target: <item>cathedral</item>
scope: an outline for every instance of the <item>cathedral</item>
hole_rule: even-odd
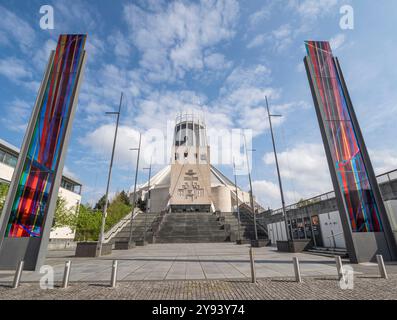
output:
[[[236,187],[234,183],[211,164],[210,147],[207,142],[206,126],[203,120],[198,116],[193,114],[182,114],[177,117],[174,133],[170,164],[161,170],[150,179],[150,199],[149,212],[217,212],[235,212],[238,205],[250,209],[250,194]],[[149,183],[147,182],[137,189],[137,196],[143,200],[147,200]],[[260,212],[264,209],[254,200],[255,211]]]

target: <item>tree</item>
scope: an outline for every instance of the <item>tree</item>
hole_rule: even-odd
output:
[[[130,200],[128,195],[124,190],[120,192],[117,196],[118,199],[123,203],[128,206],[130,206]]]
[[[80,208],[76,223],[76,233],[75,240],[80,241],[90,241],[88,240],[94,241],[98,240],[100,229],[102,216],[102,212],[91,208],[87,205],[80,205]]]
[[[53,226],[54,228],[61,227],[69,227],[73,230],[76,226],[77,220],[76,208],[67,208],[66,201],[65,199],[60,196],[58,196],[56,204],[55,214],[52,227]]]
[[[146,209],[146,202],[143,200],[142,199],[140,196],[136,202],[136,207],[143,211],[147,210]]]
[[[128,214],[132,210],[132,206],[128,203],[128,204],[125,203],[125,199],[119,195],[111,202],[111,203],[108,208],[107,212],[107,216],[105,228],[105,231],[109,230],[109,229],[117,223]]]
[[[94,208],[96,210],[103,210],[105,205],[105,195],[103,195],[98,201],[95,205]],[[109,202],[108,203],[109,205]]]
[[[9,185],[5,183],[0,183],[0,216],[2,212],[2,211],[7,195],[9,189]]]
[[[98,241],[102,218],[103,208],[105,201],[104,195],[97,203],[93,209],[88,205],[81,205],[79,214],[76,223],[76,235],[75,240],[80,241]],[[109,230],[123,218],[132,210],[132,206],[129,203],[128,195],[123,191],[117,195],[110,203],[107,210],[107,214],[105,226],[105,232]]]

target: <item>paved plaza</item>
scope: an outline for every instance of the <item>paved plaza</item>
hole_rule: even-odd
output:
[[[64,269],[65,261],[72,260],[71,281],[109,281],[113,259],[118,260],[118,281],[150,280],[197,280],[220,279],[250,279],[251,273],[249,259],[249,245],[236,245],[232,243],[207,243],[205,244],[153,244],[128,250],[113,250],[113,254],[99,258],[76,258],[73,251],[49,251],[46,263],[54,268],[55,281],[61,281]],[[325,276],[337,276],[334,258],[304,253],[295,254],[278,252],[274,247],[255,248],[256,274],[258,278],[271,278],[290,277],[294,275],[292,259],[295,255],[299,258],[302,277]],[[378,268],[376,264],[369,263],[358,265],[353,265],[356,274],[378,274]],[[23,271],[22,282],[36,282],[44,275],[39,272]],[[0,284],[12,281],[15,271],[0,271]],[[387,265],[389,273],[397,272],[397,265]],[[343,262],[348,265],[348,260]]]

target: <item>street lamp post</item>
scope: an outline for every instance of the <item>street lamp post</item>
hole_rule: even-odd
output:
[[[133,196],[133,207],[130,222],[130,233],[128,245],[131,246],[133,241],[132,242],[133,236],[133,226],[134,214],[136,202],[136,190],[138,174],[139,164],[140,153],[141,145],[141,134],[140,132],[139,139],[139,144],[138,148],[131,148],[128,150],[134,151],[138,151],[137,156],[136,166],[135,175],[134,187]]]
[[[111,158],[108,175],[106,191],[105,196],[105,202],[103,211],[102,215],[102,219],[100,233],[98,241],[97,250],[97,256],[101,256],[103,243],[104,241],[104,231],[107,213],[108,204],[108,200],[109,190],[111,178],[112,169],[114,157],[116,141],[117,141],[117,135],[119,123],[120,114],[121,110],[123,95],[123,93],[121,93],[119,108],[117,112],[106,112],[106,114],[112,114],[112,115],[116,114],[117,116],[115,132],[112,150]]]
[[[144,170],[149,170],[148,187],[148,198],[146,206],[145,219],[145,223],[144,234],[143,243],[145,243],[146,239],[147,220],[147,216],[149,212],[150,208],[150,203],[151,199],[150,195],[151,195],[150,187],[151,173],[152,164],[152,160],[151,158],[149,168],[144,168]]]
[[[287,237],[287,240],[291,240],[290,231],[288,227],[288,224],[285,206],[285,202],[284,197],[282,184],[277,155],[274,137],[271,118],[274,117],[281,117],[281,115],[270,114],[267,96],[265,96],[267,112],[268,114],[269,123],[271,134],[273,148],[275,159],[278,178],[280,193],[281,198],[283,215],[284,219]]]
[[[258,237],[256,221],[256,214],[254,205],[253,194],[252,181],[251,177],[249,161],[248,152],[245,133],[244,136],[244,140],[246,156],[247,166],[248,174],[250,189],[250,203],[251,209],[253,213],[254,229],[255,237],[255,241],[258,241]],[[255,151],[255,149],[251,149],[250,151]]]

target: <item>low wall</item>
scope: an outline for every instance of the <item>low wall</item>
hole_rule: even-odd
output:
[[[50,250],[75,250],[78,243],[70,239],[50,239],[47,249]]]

